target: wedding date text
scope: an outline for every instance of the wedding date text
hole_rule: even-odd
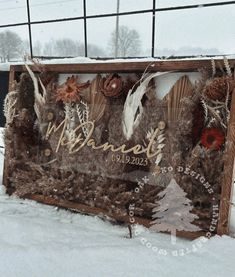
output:
[[[113,154],[112,155],[112,162],[119,163],[135,165],[143,166],[147,166],[148,164],[148,159],[146,158],[131,156],[127,155]]]

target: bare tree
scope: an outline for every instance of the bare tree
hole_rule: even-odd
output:
[[[51,40],[45,44],[43,54],[47,56],[51,56],[68,57],[72,57],[84,55],[84,49],[81,43],[77,41],[68,38],[64,38],[64,39]]]
[[[41,42],[37,40],[37,41],[34,42],[33,47],[33,52],[34,56],[42,56],[43,52],[43,46]]]
[[[88,56],[91,57],[104,57],[105,55],[105,54],[104,50],[100,47],[94,44],[88,44]]]
[[[63,38],[65,39],[60,39],[55,41],[55,49],[54,47],[55,53],[59,56],[65,56],[63,57],[76,56],[83,55],[83,51],[84,52],[79,42],[77,41],[71,40],[73,39]]]
[[[8,61],[14,58],[19,58],[23,53],[23,44],[22,40],[18,34],[14,32],[10,31],[5,31],[0,33],[0,53],[1,61],[4,62]]]
[[[130,29],[126,26],[119,26],[118,35],[115,29],[111,34],[111,37],[109,43],[110,54],[115,57],[115,48],[116,50],[116,55],[120,57],[137,56],[140,54],[141,50],[141,42],[139,33],[134,29]],[[116,39],[116,35],[118,36]]]
[[[30,44],[28,39],[24,40],[22,42],[22,48],[24,53],[28,55],[30,55]]]
[[[55,41],[56,40],[52,39],[51,40],[45,43],[43,49],[43,55],[46,56],[56,56],[56,53],[54,53]]]
[[[69,57],[84,56],[85,52],[85,48],[84,44],[79,42],[75,40],[64,38],[66,39],[62,39],[56,40],[52,39],[44,45],[43,55],[48,56]],[[88,44],[88,55],[91,57],[103,56],[105,55],[103,49],[98,46],[94,44]]]

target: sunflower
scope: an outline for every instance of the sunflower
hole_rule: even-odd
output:
[[[219,150],[223,144],[225,139],[224,134],[220,129],[216,128],[207,128],[203,130],[201,138],[201,143],[204,147],[208,149],[212,149]]]
[[[80,95],[79,95],[81,91],[89,87],[90,84],[89,81],[85,83],[78,83],[78,77],[76,77],[73,75],[72,77],[68,77],[65,83],[60,86],[57,91],[56,100],[57,101],[61,101],[65,103],[69,103],[76,102],[80,101]]]

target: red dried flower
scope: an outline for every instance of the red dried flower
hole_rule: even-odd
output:
[[[216,128],[208,128],[203,130],[201,138],[201,143],[205,148],[209,149],[213,149],[218,150],[223,144],[225,139],[224,134],[220,129]]]
[[[61,101],[65,103],[77,102],[80,101],[80,97],[79,93],[88,87],[89,87],[90,83],[88,80],[86,83],[78,83],[78,76],[75,77],[74,74],[72,77],[68,77],[65,83],[60,86],[57,91],[56,100],[57,101]]]

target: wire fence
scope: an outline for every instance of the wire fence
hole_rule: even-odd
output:
[[[235,1],[228,1],[214,2],[202,4],[185,5],[179,6],[173,6],[158,8],[156,0],[152,0],[152,9],[147,9],[137,10],[125,12],[120,12],[88,15],[87,12],[87,0],[83,0],[83,9],[82,16],[63,18],[44,20],[37,20],[35,21],[31,19],[31,10],[32,4],[30,4],[30,0],[26,0],[27,17],[27,21],[16,23],[0,25],[0,30],[9,27],[26,26],[28,27],[29,47],[31,58],[36,57],[34,54],[33,44],[34,38],[32,30],[32,26],[37,25],[50,23],[76,21],[83,21],[84,47],[84,56],[88,58],[88,37],[87,20],[91,19],[108,18],[114,17],[117,18],[128,15],[146,14],[150,14],[152,23],[151,26],[151,57],[157,57],[155,54],[155,36],[158,31],[156,27],[156,21],[155,19],[158,14],[170,11],[179,11],[205,8],[214,7],[219,7],[231,5],[231,7],[235,8]],[[41,58],[63,58],[57,56],[36,56]],[[61,2],[55,1],[53,2],[49,2],[46,4],[55,4]],[[10,0],[2,0],[0,3],[12,1]],[[203,55],[206,56],[217,56],[212,54],[210,55]],[[192,57],[190,56],[179,56],[182,57]],[[120,58],[128,58],[126,57],[117,57]],[[173,57],[178,59],[178,56]],[[114,57],[107,57],[110,58],[116,58]],[[9,11],[12,8],[8,8]],[[106,59],[103,56],[102,59]],[[133,57],[127,57],[130,58],[135,58]],[[39,6],[40,4],[36,5]]]

